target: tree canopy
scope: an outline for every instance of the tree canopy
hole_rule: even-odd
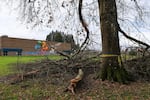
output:
[[[14,9],[18,11],[19,11],[20,16],[17,18],[19,18],[26,23],[28,23],[27,25],[31,28],[37,26],[43,27],[47,27],[51,30],[55,30],[58,29],[63,32],[67,33],[72,34],[77,37],[79,42],[83,42],[86,36],[86,33],[80,22],[78,14],[78,10],[79,2],[81,0],[29,0],[6,0],[8,6],[13,4]],[[138,39],[146,41],[148,43],[150,43],[146,36],[144,36],[142,31],[146,30],[150,28],[150,25],[148,20],[150,15],[149,6],[150,6],[147,0],[116,0],[118,17],[118,21],[121,27],[125,32],[134,37],[137,37]],[[100,37],[100,32],[99,27],[100,25],[98,7],[98,0],[83,0],[82,12],[83,18],[88,26],[90,32],[89,36],[91,45],[96,44],[96,46],[101,46]],[[120,35],[121,45],[127,45],[125,39],[122,35]],[[134,44],[133,42],[129,45]]]

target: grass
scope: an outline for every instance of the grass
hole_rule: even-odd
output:
[[[0,56],[0,63],[1,61],[0,66],[0,76],[8,75],[9,74],[14,73],[14,70],[12,70],[13,68],[12,64],[16,64],[16,65],[20,63],[35,62],[33,61],[38,60],[46,58],[45,56]],[[46,57],[50,58],[48,59],[56,60],[62,58],[59,56],[55,55],[51,55]]]
[[[129,85],[124,85],[116,83],[110,83],[102,84],[100,83],[96,85],[97,86],[92,88],[92,89],[81,91],[83,92],[77,92],[77,94],[75,96],[73,95],[69,92],[63,92],[63,91],[65,87],[63,86],[58,86],[46,83],[46,82],[38,80],[29,80],[18,84],[13,85],[3,84],[0,83],[0,100],[150,100],[150,84],[148,83],[144,83],[136,82]]]

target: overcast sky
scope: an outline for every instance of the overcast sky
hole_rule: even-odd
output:
[[[48,33],[49,35],[49,33],[48,29],[41,29],[43,28],[38,29],[34,29],[32,30],[27,28],[27,26],[22,24],[22,22],[17,20],[17,16],[19,16],[14,12],[12,12],[11,7],[5,6],[5,4],[1,2],[0,3],[0,36],[4,35],[8,35],[10,37],[16,37],[23,38],[32,39],[45,40],[47,35]]]
[[[17,16],[18,16],[16,13],[12,12],[11,7],[5,6],[1,1],[0,4],[0,36],[4,35],[8,35],[10,37],[29,38],[28,39],[45,40],[47,35],[49,34],[50,30],[48,29],[41,29],[43,28],[38,29],[34,29],[32,30],[27,28],[27,26],[22,24],[21,22],[17,20]],[[150,43],[150,30],[145,29],[143,28],[139,28],[142,30],[140,30],[143,34],[141,35],[133,34],[134,37],[137,37],[141,39],[142,40],[147,41],[145,42]],[[148,6],[150,6],[150,4],[148,0],[141,0],[143,1],[142,3]],[[122,41],[123,40],[125,39],[121,37]],[[132,31],[131,32],[132,34]]]

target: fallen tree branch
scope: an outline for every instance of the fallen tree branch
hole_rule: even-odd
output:
[[[69,59],[71,58],[70,55],[64,53],[60,51],[56,50],[56,52],[62,56],[63,56]],[[55,48],[49,45],[49,47],[55,50]]]
[[[59,51],[55,51],[62,56],[67,57],[69,60],[71,57],[69,55]]]
[[[83,69],[79,69],[78,74],[76,77],[70,80],[70,84],[69,85],[65,91],[71,91],[74,96],[75,94],[75,89],[77,85],[78,82],[82,80],[84,74],[82,70]]]

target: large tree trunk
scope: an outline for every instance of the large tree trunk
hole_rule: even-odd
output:
[[[119,38],[118,34],[117,21],[117,14],[116,1],[114,0],[98,0],[99,4],[100,16],[100,24],[101,28],[102,42],[102,68],[99,74],[99,75],[102,79],[103,80],[109,80],[114,81],[125,82],[126,78],[126,74],[127,74],[123,67],[120,63],[118,59],[120,55]]]

